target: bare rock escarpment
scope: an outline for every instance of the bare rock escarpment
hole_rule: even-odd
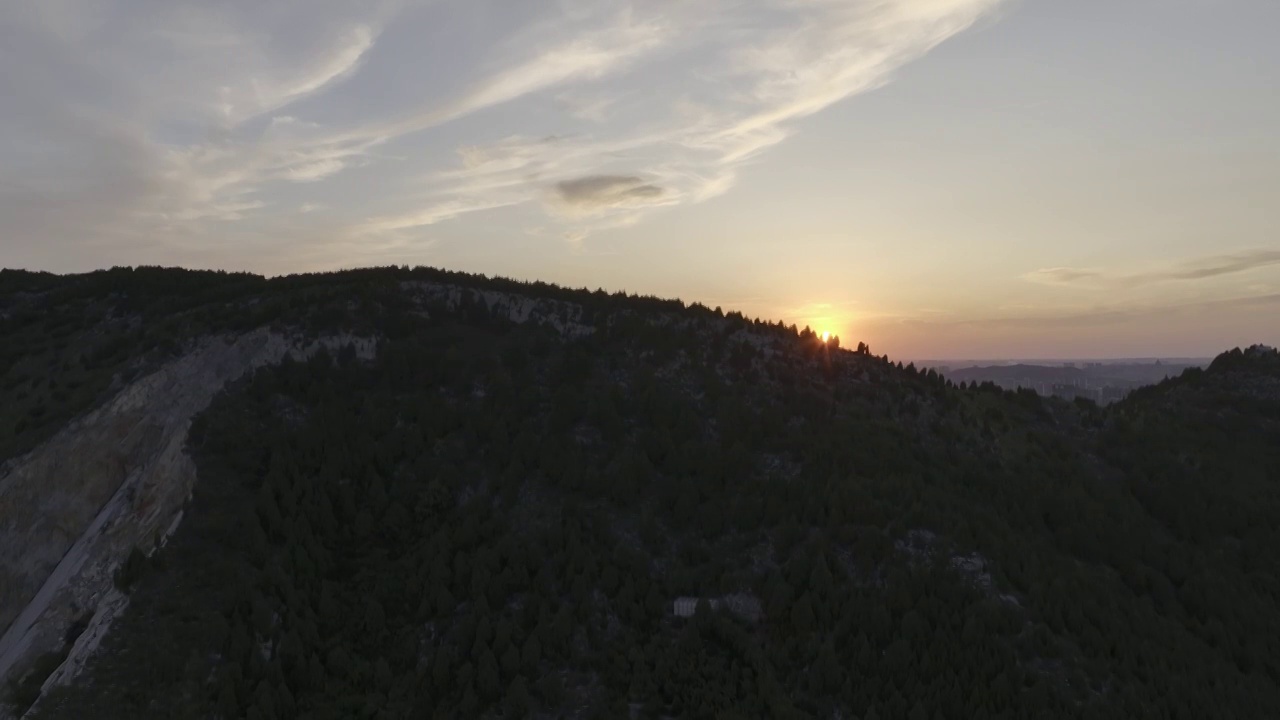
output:
[[[334,351],[352,344],[358,357],[371,360],[377,348],[373,339],[339,334],[308,342],[265,328],[240,335],[203,338],[183,356],[128,385],[104,404],[70,423],[40,447],[0,466],[0,684],[22,677],[40,655],[63,648],[67,631],[76,623],[84,627],[60,666],[44,681],[43,689],[72,681],[86,664],[113,621],[128,605],[128,596],[113,587],[113,573],[135,546],[150,553],[176,529],[196,480],[196,467],[184,450],[191,422],[226,385],[262,366],[277,364],[287,355],[301,361],[322,348]],[[482,305],[492,316],[520,324],[546,325],[564,336],[577,337],[596,332],[577,303],[529,297],[519,293],[473,291],[452,284],[411,282],[400,285],[409,298],[425,308],[442,303],[451,313],[467,302]]]
[[[192,420],[224,386],[263,365],[278,363],[287,355],[302,360],[322,348],[336,350],[351,343],[360,357],[371,358],[377,347],[372,339],[335,335],[306,343],[264,328],[238,336],[204,338],[187,354],[129,385],[100,407],[67,425],[45,444],[0,468],[0,653],[0,682],[20,676],[32,659],[61,646],[66,631],[76,619],[92,618],[64,664],[45,685],[70,678],[128,600],[113,588],[113,571],[135,546],[149,551],[175,529],[195,481],[195,465],[184,449]]]

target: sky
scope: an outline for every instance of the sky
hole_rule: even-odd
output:
[[[897,358],[1210,356],[1230,347],[1280,340],[1280,47],[1280,4],[1272,0],[558,0],[43,0],[0,4],[0,266],[76,273],[116,265],[175,265],[282,274],[378,265],[421,265],[683,299],[831,332]]]

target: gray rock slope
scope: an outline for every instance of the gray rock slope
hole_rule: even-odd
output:
[[[0,657],[0,682],[20,676],[32,659],[61,646],[66,632],[77,617],[93,616],[62,667],[49,678],[46,686],[69,680],[88,657],[111,621],[127,604],[127,598],[113,588],[113,571],[135,546],[149,552],[176,529],[195,480],[195,466],[184,450],[191,421],[225,385],[262,366],[280,362],[287,354],[301,360],[323,347],[333,350],[352,343],[360,357],[369,358],[376,352],[374,340],[338,335],[305,342],[270,330],[261,329],[235,337],[211,337],[198,342],[190,352],[125,387],[104,405],[69,424],[42,446],[6,465],[0,478]]]

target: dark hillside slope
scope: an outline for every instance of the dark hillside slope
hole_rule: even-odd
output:
[[[1181,376],[1135,393],[1109,415],[1102,450],[1114,465],[1124,470],[1132,493],[1168,536],[1168,561],[1152,575],[1149,590],[1158,604],[1181,609],[1178,619],[1202,639],[1227,656],[1244,673],[1274,677],[1276,658],[1280,656],[1280,620],[1275,601],[1280,595],[1280,572],[1276,558],[1280,542],[1280,353],[1257,347],[1221,354],[1206,371],[1190,370]]]
[[[110,292],[159,298],[137,310],[102,312],[103,323],[144,316],[125,365],[180,351],[189,338],[262,326],[377,334],[377,359],[361,362],[349,350],[261,369],[222,393],[192,427],[189,444],[200,478],[181,527],[162,551],[124,566],[130,602],[80,679],[44,694],[32,715],[39,718],[653,717],[726,718],[1254,718],[1280,715],[1280,551],[1276,543],[1279,369],[1270,355],[1233,354],[1105,409],[983,387],[965,388],[869,354],[828,347],[811,334],[675,302],[430,271],[386,269],[272,280],[224,275],[185,295],[168,270],[144,272],[135,291],[122,270]],[[710,599],[693,618],[672,616],[680,597]],[[84,307],[113,307],[119,300],[85,291]],[[66,277],[21,293],[52,292],[80,281]]]

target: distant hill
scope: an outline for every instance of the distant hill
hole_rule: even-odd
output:
[[[954,368],[946,367],[939,370],[949,379],[957,383],[973,384],[992,383],[1006,389],[1028,388],[1044,395],[1054,395],[1070,399],[1081,397],[1104,405],[1123,398],[1131,391],[1176,376],[1189,369],[1202,367],[1205,363],[1187,360],[1179,362],[1154,360],[1043,364],[1018,363],[997,365],[977,365]]]
[[[966,382],[981,381],[995,377],[1026,378],[1041,381],[1055,381],[1063,379],[1083,379],[1086,375],[1085,371],[1076,367],[1034,365],[1020,363],[1008,365],[976,366],[949,371],[948,376],[956,382]]]
[[[39,718],[952,718],[1260,718],[1280,715],[1280,359],[1268,348],[1235,350],[1105,407],[968,382],[822,341],[811,332],[678,301],[423,269],[387,268],[276,278],[155,268],[120,268],[75,277],[0,271],[0,666],[11,714]]]

